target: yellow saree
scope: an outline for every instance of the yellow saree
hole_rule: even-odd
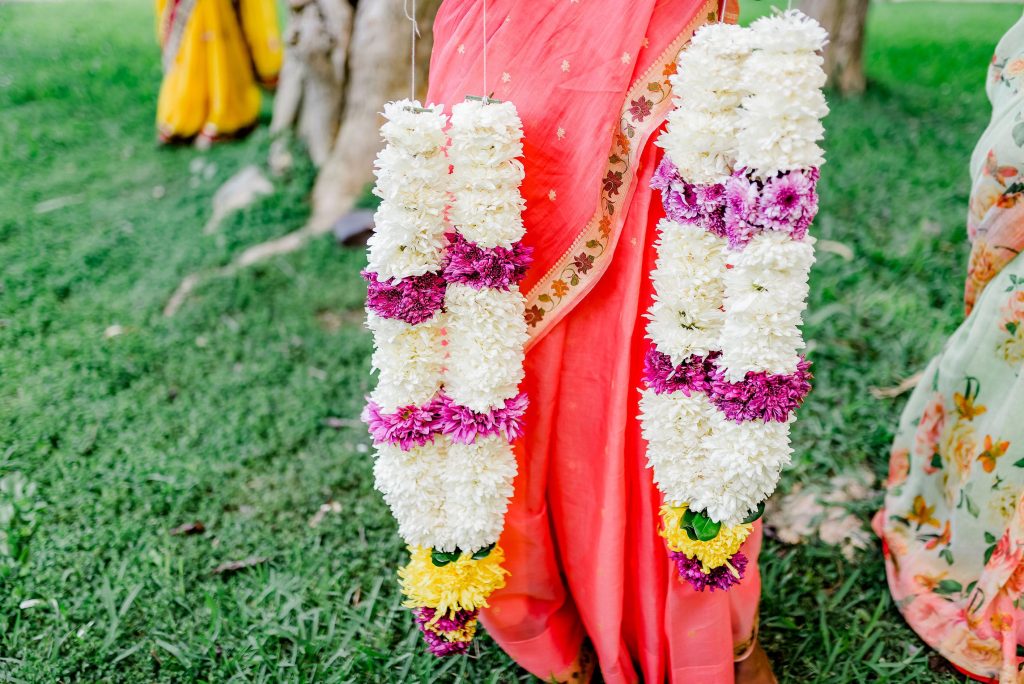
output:
[[[157,125],[161,141],[168,142],[198,138],[200,142],[209,142],[245,132],[255,124],[260,108],[260,94],[257,81],[268,86],[275,84],[282,63],[282,49],[274,0],[156,0],[159,39],[161,44],[164,75],[158,100]]]

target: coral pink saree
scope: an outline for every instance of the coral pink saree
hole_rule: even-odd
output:
[[[648,185],[661,153],[653,144],[672,101],[668,81],[678,51],[702,23],[718,20],[718,0],[487,0],[487,94],[516,103],[525,131],[527,244],[535,249],[535,263],[523,284],[530,330],[525,387],[531,398],[526,435],[518,445],[519,474],[502,541],[511,574],[505,589],[496,593],[482,618],[490,633],[515,660],[538,677],[568,679],[579,667],[589,641],[606,682],[733,682],[734,659],[747,651],[755,633],[760,584],[755,565],[760,544],[759,525],[742,551],[755,562],[745,581],[729,592],[699,593],[677,580],[657,531],[659,496],[646,467],[645,447],[636,418],[644,345],[644,312],[650,303],[655,225],[664,212]],[[446,0],[436,19],[429,102],[450,105],[483,92],[483,3],[479,0]]]

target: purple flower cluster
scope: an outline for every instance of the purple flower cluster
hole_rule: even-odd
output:
[[[412,405],[401,407],[393,413],[383,413],[377,404],[371,401],[367,405],[362,417],[368,428],[375,444],[393,444],[399,446],[405,452],[416,446],[421,446],[433,440],[434,434],[439,431],[439,418],[443,401],[436,398],[423,406]]]
[[[755,420],[785,422],[791,413],[799,407],[811,388],[810,360],[801,357],[795,372],[787,375],[775,375],[764,372],[748,372],[743,380],[736,382],[729,382],[722,371],[717,371],[710,377],[711,387],[709,398],[731,421],[738,422]]]
[[[674,561],[681,580],[686,580],[695,590],[703,592],[708,587],[711,591],[720,590],[726,590],[739,583],[743,576],[748,562],[745,556],[739,552],[733,555],[729,562],[740,577],[736,577],[728,566],[723,566],[713,569],[710,573],[704,574],[701,562],[694,558],[688,558],[684,553],[672,551],[669,554],[670,559]]]
[[[771,230],[789,233],[796,240],[803,239],[818,210],[818,200],[816,185],[819,175],[818,169],[814,168],[807,171],[797,170],[785,172],[764,182],[747,177],[745,169],[737,170],[725,185],[724,235],[733,249],[741,249],[759,232]]]
[[[643,377],[646,386],[658,394],[681,391],[688,396],[694,391],[708,394],[712,389],[711,379],[716,371],[715,360],[719,355],[716,351],[706,357],[692,356],[685,362],[677,366],[673,364],[671,358],[652,346],[645,355]]]
[[[516,242],[510,250],[502,247],[483,248],[456,233],[451,235],[443,273],[445,279],[449,282],[455,282],[469,285],[475,289],[493,288],[505,291],[522,280],[532,259],[532,248]]]
[[[398,279],[381,280],[376,273],[365,271],[361,274],[368,283],[367,308],[383,318],[402,320],[414,326],[428,320],[443,307],[445,292],[445,280],[438,272]]]
[[[436,397],[422,406],[404,406],[391,413],[382,412],[377,404],[369,402],[362,417],[368,428],[375,444],[393,444],[405,451],[432,441],[436,434],[448,435],[454,443],[471,444],[479,437],[502,435],[511,443],[524,434],[524,416],[528,403],[526,393],[521,393],[505,401],[504,406],[480,413],[457,404],[442,392]]]
[[[739,382],[726,381],[724,371],[717,366],[719,352],[713,352],[706,357],[692,356],[682,364],[674,365],[670,357],[651,346],[645,355],[643,376],[644,384],[658,394],[680,391],[689,396],[693,392],[703,392],[731,420],[737,422],[754,420],[783,422],[800,406],[811,388],[810,362],[802,356],[794,373],[785,375],[777,375],[764,372],[750,372]]]
[[[413,609],[414,617],[417,625],[421,631],[430,653],[439,657],[465,653],[469,645],[469,641],[465,641],[455,638],[455,633],[459,632],[478,617],[478,611],[460,610],[441,617],[431,625],[430,623],[436,613],[435,609],[427,607]]]
[[[484,413],[479,413],[455,403],[446,396],[442,397],[439,419],[439,428],[442,433],[449,436],[454,443],[473,444],[477,438],[495,435],[503,435],[510,443],[522,436],[524,428],[523,418],[528,404],[526,393],[521,393],[507,400],[503,407],[496,408]]]
[[[683,224],[696,224],[709,232],[722,237],[726,236],[725,203],[726,188],[721,184],[707,185],[691,184],[682,179],[676,166],[665,156],[652,177],[651,187],[661,191],[664,209],[667,217],[675,222]]]

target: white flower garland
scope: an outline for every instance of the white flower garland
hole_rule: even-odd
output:
[[[489,100],[469,100],[453,107],[450,130],[440,107],[422,108],[418,102],[404,101],[387,104],[382,132],[387,144],[378,156],[376,193],[383,199],[376,215],[376,231],[369,243],[367,323],[375,338],[372,365],[380,374],[365,414],[376,447],[375,483],[395,517],[413,558],[399,573],[405,594],[432,654],[464,653],[476,630],[477,611],[504,582],[503,552],[496,546],[512,494],[517,465],[511,442],[521,434],[526,397],[519,393],[526,341],[525,300],[517,285],[525,273],[529,252],[519,243],[523,237],[521,182],[522,127],[514,106]],[[457,231],[450,236],[446,212]]]
[[[746,561],[738,551],[765,499],[772,493],[791,454],[789,431],[793,414],[809,387],[808,365],[797,353],[804,345],[800,331],[808,290],[808,272],[814,260],[812,239],[805,232],[817,208],[816,183],[825,106],[820,55],[826,36],[819,24],[794,10],[756,21],[750,29],[720,24],[703,27],[680,55],[672,84],[678,97],[666,132],[658,142],[667,152],[652,184],[662,191],[668,219],[659,223],[658,258],[651,275],[655,291],[646,332],[654,345],[648,355],[640,417],[654,478],[666,502],[663,534],[682,577],[698,588],[726,589],[739,580]]]

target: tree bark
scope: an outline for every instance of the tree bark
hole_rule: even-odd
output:
[[[318,174],[312,197],[313,213],[308,227],[315,233],[326,232],[342,216],[350,210],[367,185],[372,183],[373,160],[380,148],[379,113],[386,102],[408,96],[410,72],[410,25],[401,1],[363,0],[357,6],[349,55],[349,73],[341,124],[331,153]],[[421,0],[416,3],[420,37],[417,41],[417,95],[425,91],[427,65],[432,44],[432,24],[441,0]]]
[[[285,59],[274,104],[271,133],[276,135],[293,127],[306,146],[314,164],[321,166],[329,155],[338,129],[344,95],[345,71],[353,25],[353,10],[347,0],[289,0],[290,15],[285,39],[286,45]]]
[[[865,26],[869,4],[869,0],[804,0],[801,8],[809,15],[817,19],[828,32],[830,36],[830,42],[825,51],[825,69],[829,79],[829,85],[837,88],[842,95],[858,94],[865,90],[866,82],[863,66],[863,51],[865,35]]]

